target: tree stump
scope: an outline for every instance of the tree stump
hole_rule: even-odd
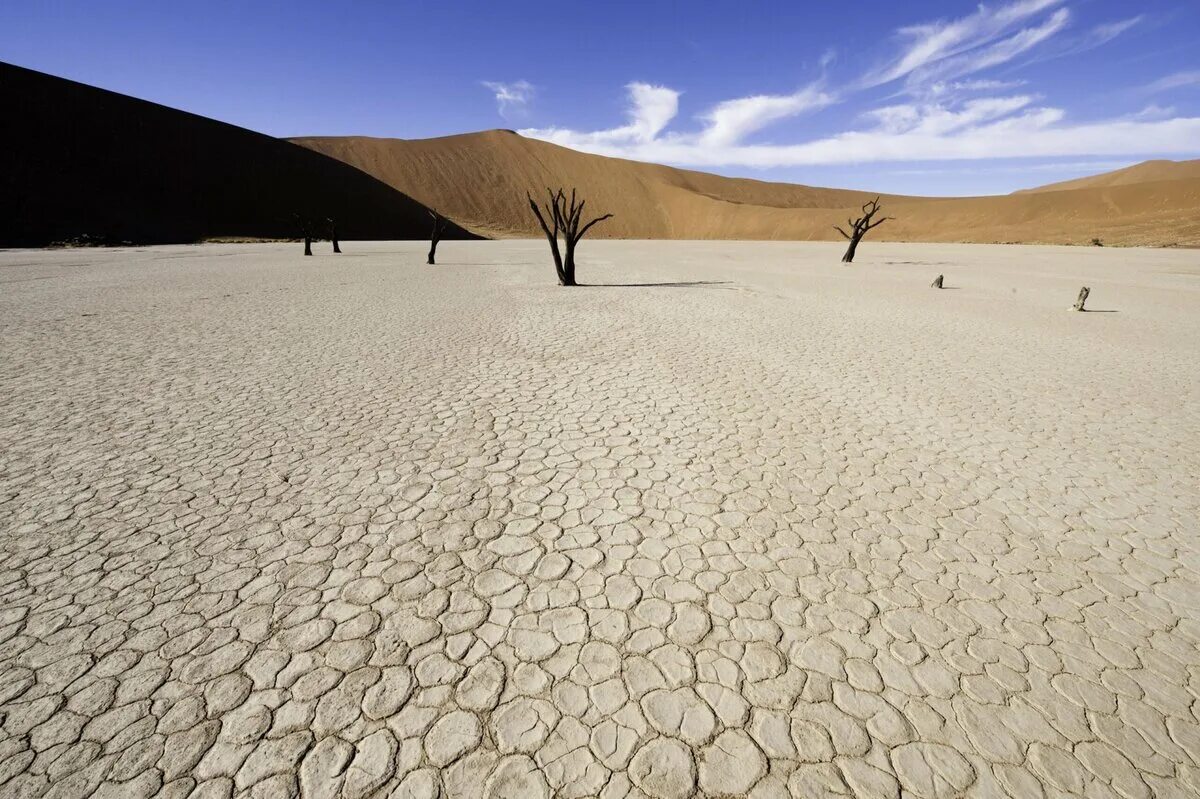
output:
[[[1076,301],[1073,307],[1074,311],[1082,312],[1086,310],[1085,305],[1087,299],[1090,293],[1090,288],[1085,286],[1081,288]]]
[[[311,256],[313,255],[311,247],[311,237],[305,235],[304,244],[304,256]]]
[[[939,274],[932,283],[930,287],[937,289],[942,289],[944,276]]]

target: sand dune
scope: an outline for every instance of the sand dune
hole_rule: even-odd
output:
[[[0,131],[0,246],[37,246],[85,235],[107,241],[188,242],[214,237],[288,237],[297,235],[294,213],[337,220],[342,238],[424,238],[430,227],[425,208],[404,194],[347,165],[291,143],[195,115],[0,62],[0,105],[6,117]],[[447,238],[465,235],[457,228]]]
[[[718,239],[837,239],[832,227],[872,194],[861,192],[739,179],[582,153],[506,131],[498,130],[423,140],[335,137],[296,138],[295,142],[355,166],[485,235],[526,236],[539,233],[524,200],[527,189],[563,185],[579,186],[596,212],[614,212],[615,218],[594,230],[598,236],[633,238]],[[878,239],[902,241],[1057,243],[1084,244],[1096,236],[1111,244],[1200,244],[1200,179],[1097,187],[1065,192],[969,198],[927,198],[884,196],[885,213],[897,217],[871,234]]]
[[[1067,181],[1058,182],[1020,191],[1013,193],[1020,194],[1063,191],[1078,189],[1107,187],[1175,180],[1187,180],[1200,178],[1200,159],[1184,161],[1160,160],[1147,161],[1114,171]]]

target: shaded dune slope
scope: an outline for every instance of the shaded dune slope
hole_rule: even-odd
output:
[[[147,243],[191,242],[216,237],[286,238],[298,235],[294,214],[337,220],[339,236],[346,239],[425,238],[430,227],[426,209],[412,198],[345,163],[282,140],[166,107],[0,62],[0,103],[5,119],[0,124],[0,246],[38,246],[85,235],[102,240]],[[470,235],[453,225],[446,238]]]
[[[703,173],[582,153],[499,130],[422,140],[408,140],[361,137],[303,137],[291,141],[346,162],[489,236],[529,236],[539,232],[526,204],[525,191],[559,185],[579,187],[595,213],[613,212],[616,218],[592,230],[596,236],[629,238],[838,240],[832,224],[841,224],[871,193],[729,178]],[[1064,192],[966,198],[882,197],[886,215],[897,217],[870,234],[879,239],[909,241],[1015,242],[1081,244],[1097,237],[1110,244],[1200,244],[1200,178],[1087,188]]]

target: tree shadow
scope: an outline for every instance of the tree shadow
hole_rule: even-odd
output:
[[[1095,309],[1085,308],[1078,312],[1085,313],[1118,313],[1119,311],[1115,309]]]
[[[681,288],[694,287],[717,286],[728,285],[733,281],[681,281],[679,282],[659,282],[637,283],[616,283],[592,284],[578,283],[580,287],[612,288],[627,287],[666,287]]]

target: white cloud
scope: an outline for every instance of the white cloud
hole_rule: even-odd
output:
[[[1004,93],[1027,82],[972,76],[1019,59],[1059,57],[1103,44],[1140,22],[1140,16],[1093,27],[1077,36],[1061,35],[1072,19],[1064,0],[1015,0],[1002,5],[981,5],[970,16],[902,28],[898,33],[904,44],[896,58],[854,83],[848,94],[902,79],[911,101],[874,108],[860,115],[861,124],[840,132],[789,143],[766,143],[753,137],[775,122],[826,107],[845,98],[826,91],[819,80],[790,94],[745,96],[718,102],[697,117],[700,126],[688,131],[667,130],[679,112],[679,90],[645,83],[628,84],[628,122],[615,128],[581,132],[564,127],[521,130],[523,135],[598,154],[685,166],[768,168],[832,164],[1012,158],[1093,158],[1196,153],[1200,139],[1200,117],[1177,116],[1171,108],[1148,107],[1143,112],[1073,123],[1062,108],[1040,105],[1036,92]],[[1200,84],[1200,70],[1171,74],[1142,89],[1149,93]],[[831,62],[831,56],[820,59],[822,72]]]
[[[1105,43],[1141,22],[1144,16],[1139,15],[1127,19],[1099,25],[1093,28],[1085,38],[1084,42],[1088,48]]]
[[[913,71],[909,76],[908,83],[914,87],[938,80],[947,80],[971,74],[1004,64],[1027,52],[1037,45],[1043,43],[1066,27],[1070,18],[1070,11],[1066,8],[1060,8],[1039,25],[1024,28],[1013,34],[958,55],[942,59]]]
[[[1039,54],[1024,61],[1023,66],[1060,58],[1084,52],[1105,44],[1141,22],[1143,14],[1127,19],[1097,25],[1085,32],[1072,36],[1065,37],[1053,48],[1043,48]]]
[[[628,123],[619,127],[597,131],[583,132],[560,128],[521,130],[522,135],[547,140],[564,146],[596,152],[618,152],[626,148],[650,145],[663,140],[700,147],[722,148],[736,145],[753,133],[776,121],[834,103],[834,97],[812,85],[789,95],[761,95],[732,99],[717,104],[701,116],[705,126],[697,132],[669,134],[661,139],[660,135],[677,114],[680,92],[670,88],[635,82],[627,85],[629,104],[627,109]]]
[[[877,86],[907,77],[919,71],[927,71],[938,62],[966,53],[998,40],[1014,27],[1042,12],[1062,4],[1064,0],[1022,0],[994,8],[981,4],[975,13],[959,19],[927,23],[901,28],[897,35],[907,43],[901,54],[884,67],[875,70],[862,79],[863,87]]]
[[[702,116],[707,125],[699,135],[700,144],[710,146],[726,146],[742,141],[747,136],[758,131],[773,122],[826,106],[834,102],[834,97],[810,85],[790,95],[776,96],[760,95],[723,101]]]
[[[1034,106],[1031,95],[1004,97],[983,97],[953,106],[941,104],[904,104],[875,109],[867,115],[868,126],[794,144],[752,144],[737,140],[720,142],[705,138],[705,131],[691,135],[669,134],[649,139],[613,138],[610,131],[591,134],[560,129],[520,131],[524,135],[599,154],[683,166],[768,168],[834,164],[1007,158],[1160,155],[1194,153],[1200,140],[1200,117],[1186,117],[1165,119],[1122,117],[1084,123],[1070,123],[1063,109]]]
[[[496,100],[499,113],[506,118],[512,112],[524,112],[535,93],[535,86],[524,80],[519,80],[512,83],[485,81],[481,84],[493,92]]]
[[[1145,86],[1143,92],[1152,94],[1182,88],[1200,86],[1200,70],[1178,72],[1165,76]]]
[[[1177,112],[1174,106],[1163,107],[1153,103],[1151,103],[1135,113],[1127,115],[1126,118],[1138,120],[1153,120],[1166,119],[1175,116]]]
[[[973,80],[957,81],[950,84],[949,88],[962,91],[993,91],[1004,90],[1021,86],[1026,85],[1027,81],[1023,80],[1016,80],[974,79]]]
[[[653,141],[677,114],[679,92],[666,87],[633,81],[625,87],[629,95],[629,105],[626,111],[628,122],[624,126],[593,132],[578,132],[560,128],[528,129],[520,131],[522,135],[554,142],[572,148],[593,151],[597,148],[618,147]]]

